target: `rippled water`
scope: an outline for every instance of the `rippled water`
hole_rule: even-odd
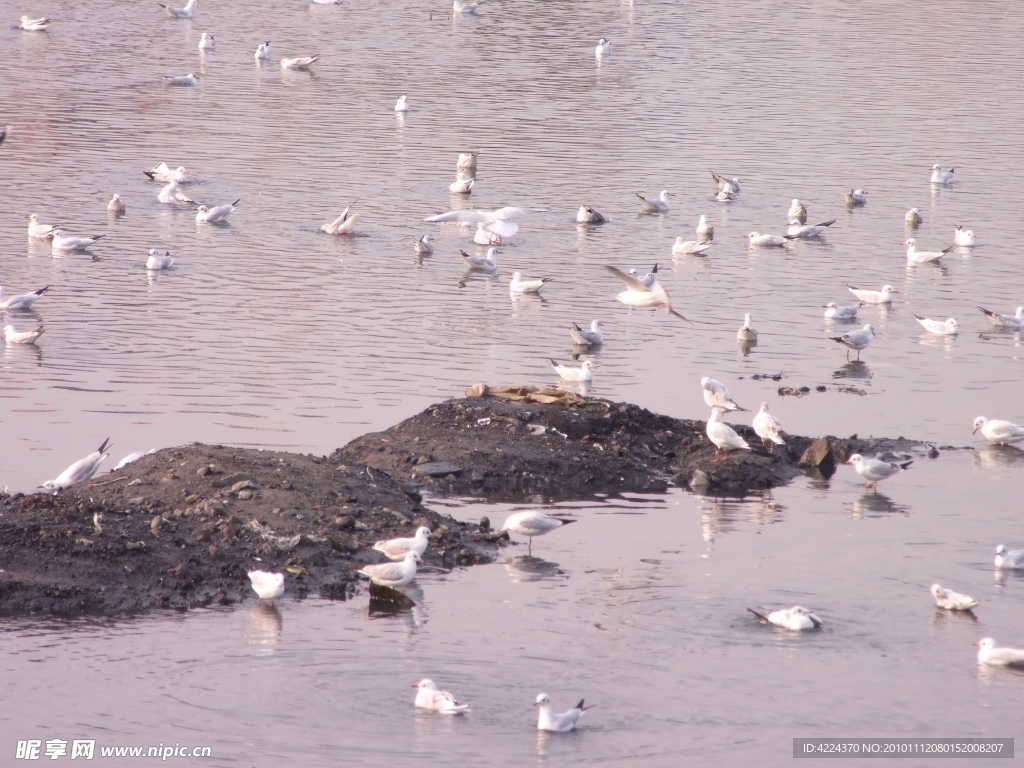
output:
[[[486,3],[478,17],[452,19],[426,5],[199,3],[195,22],[171,22],[152,4],[46,2],[31,9],[57,19],[47,35],[0,29],[5,61],[0,119],[15,130],[0,152],[0,284],[13,293],[53,285],[32,314],[2,321],[47,327],[39,345],[2,350],[3,485],[26,491],[112,436],[120,454],[196,440],[327,453],[361,432],[389,425],[476,381],[554,383],[547,358],[569,358],[568,323],[603,318],[607,339],[592,392],[681,417],[706,417],[697,382],[705,374],[728,381],[743,404],[767,401],[790,433],[903,435],[963,445],[978,414],[1024,421],[1019,390],[1020,336],[992,333],[976,306],[1008,312],[1022,302],[1018,183],[1024,166],[1017,80],[1023,15],[1014,3],[948,3],[933,9],[877,3]],[[586,508],[587,521],[543,542],[540,580],[518,578],[509,565],[423,579],[421,610],[408,619],[369,620],[357,604],[286,603],[279,619],[245,610],[92,625],[10,624],[7,690],[25,704],[3,726],[109,729],[110,740],[204,738],[240,763],[279,764],[297,754],[309,765],[402,756],[437,765],[455,754],[515,766],[537,751],[529,701],[542,686],[561,704],[594,699],[587,732],[550,742],[541,762],[697,763],[711,754],[770,764],[786,762],[792,735],[1011,735],[1024,679],[976,671],[969,644],[983,633],[1020,645],[1021,580],[992,584],[991,546],[1024,542],[1019,516],[1020,453],[992,450],[920,463],[887,487],[889,501],[864,496],[846,471],[826,487],[794,486],[763,502],[717,504],[684,495]],[[527,207],[521,230],[502,250],[500,276],[463,279],[468,234],[419,220],[452,207]],[[879,334],[860,367],[848,366],[819,305],[848,299],[843,283],[902,291],[892,309],[863,308]],[[243,200],[226,227],[195,226],[191,212],[162,206],[141,172],[161,161],[184,165],[205,181],[187,190],[209,204]],[[674,301],[695,325],[609,303],[620,287],[601,265],[648,268],[657,261]],[[397,703],[425,673],[474,701],[477,711],[465,722],[422,718]],[[811,602],[830,627],[814,638],[787,638],[748,624],[745,606]],[[812,221],[839,219],[822,242],[749,252],[742,233],[783,231],[790,198],[806,200]],[[954,223],[974,229],[981,245],[949,254],[940,266],[905,267],[903,213],[913,205],[925,212],[918,240],[929,249],[951,244]],[[25,241],[25,217],[32,212],[77,234],[106,234],[91,253],[52,258],[47,245]],[[925,588],[938,578],[984,599],[979,625],[932,614]],[[671,259],[673,238],[691,235],[701,212],[717,227],[709,258]],[[447,193],[458,151],[481,151],[477,188],[468,202]],[[252,51],[267,38],[278,57],[321,53],[312,75],[254,65]],[[555,278],[540,299],[510,300],[505,282],[511,269]],[[355,199],[360,237],[332,238],[315,230]],[[911,313],[961,321],[958,340],[923,336]],[[708,169],[744,179],[738,202],[715,204]],[[640,217],[633,193],[676,192],[669,215]],[[776,396],[777,382],[750,380],[753,373],[784,373],[784,386],[829,386],[798,401]],[[142,268],[148,247],[171,249],[179,266],[156,278]],[[733,339],[745,312],[752,312],[762,343],[745,357]],[[93,701],[53,712],[69,680],[99,692]],[[931,190],[928,169],[935,162],[958,167],[953,188]],[[580,203],[596,206],[612,223],[583,229],[572,222]],[[439,238],[436,254],[416,263],[411,242],[427,231]],[[167,88],[160,78],[194,71],[202,77],[197,89]],[[868,189],[869,205],[847,212],[841,194],[854,186]],[[104,202],[117,191],[129,206],[124,219],[108,218]],[[613,40],[613,57],[597,64],[591,48],[600,35]],[[215,34],[220,50],[199,55],[200,32]],[[415,109],[403,119],[391,111],[403,91]],[[28,11],[4,4],[5,23]]]

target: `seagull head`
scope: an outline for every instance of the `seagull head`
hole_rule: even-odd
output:
[[[933,584],[931,587],[931,592],[936,599],[942,596],[943,588],[938,584]]]
[[[937,164],[935,164],[930,168],[933,170],[941,170],[941,166]]]
[[[516,281],[521,280],[522,277],[521,273],[517,272],[513,272],[512,274],[511,272],[511,278]]]
[[[757,231],[753,231],[751,232],[745,236],[748,239],[752,239],[760,236],[760,233],[756,232]]]
[[[845,463],[855,465],[859,465],[863,461],[863,457],[859,454],[851,455]]]
[[[534,706],[549,706],[551,702],[549,696],[545,693],[540,693],[536,698]]]
[[[423,690],[436,690],[436,685],[432,680],[428,679],[423,679],[417,684],[410,687]]]
[[[413,551],[408,551],[405,557],[406,562],[412,561],[421,562],[422,560],[421,556],[417,552]]]
[[[995,640],[992,638],[984,638],[972,644],[977,647],[983,650],[990,650],[994,648],[996,644]]]
[[[583,362],[581,368],[587,371],[594,369],[594,363],[589,360]]]
[[[760,412],[765,413],[769,412],[768,411],[768,407],[766,402],[762,402],[760,406]]]
[[[884,294],[896,294],[901,293],[890,285],[884,285],[881,292]]]
[[[872,325],[870,324],[866,324],[862,330],[864,330],[870,332],[873,337],[876,336]]]
[[[910,238],[905,241],[904,241],[903,245],[910,247],[916,247],[916,239],[914,238]]]
[[[1006,555],[1007,553],[1007,549],[1005,545],[998,545],[996,550],[996,554],[999,555]]]
[[[987,418],[983,416],[978,416],[975,420],[973,424],[973,429],[972,434],[977,434],[978,430],[984,427],[987,422]]]
[[[431,535],[431,531],[427,526],[422,526],[417,529],[416,534],[416,538],[427,538]]]
[[[825,305],[823,305],[823,308],[832,309],[837,309],[839,305],[835,302],[830,302]]]
[[[946,319],[945,325],[949,328],[955,328],[959,327],[959,323],[953,318]]]

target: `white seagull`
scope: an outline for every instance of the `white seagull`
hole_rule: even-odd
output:
[[[407,95],[403,94],[397,100],[394,107],[394,111],[398,113],[410,112],[410,106],[407,99]]]
[[[917,228],[923,221],[923,217],[920,210],[916,207],[910,209],[905,215],[905,224],[913,228]]]
[[[801,631],[817,629],[821,627],[823,623],[815,614],[800,606],[796,606],[792,608],[777,610],[764,615],[748,608],[747,610],[752,614],[762,623],[770,623],[794,631]]]
[[[473,240],[474,244],[494,246],[503,244],[502,237],[496,233],[488,229],[486,224],[482,223],[478,223],[477,228],[474,234]]]
[[[722,382],[708,377],[702,377],[700,383],[702,387],[704,400],[709,407],[716,408],[720,408],[725,411],[744,411],[748,410],[740,406],[736,402],[732,393]]]
[[[646,198],[638,193],[634,193],[643,206],[644,212],[651,213],[661,213],[669,211],[669,198],[675,194],[666,190],[662,190],[658,198],[652,199]]]
[[[505,207],[494,211],[476,210],[457,210],[425,218],[424,221],[430,223],[457,223],[461,225],[482,224],[487,231],[497,235],[501,238],[512,237],[518,230],[520,226],[511,220],[525,213],[522,209],[515,207]]]
[[[899,463],[892,463],[872,458],[866,458],[858,454],[851,455],[846,463],[851,464],[859,475],[868,481],[866,487],[873,487],[877,492],[877,483],[907,469],[913,462],[912,460]]]
[[[288,70],[305,71],[309,70],[310,66],[319,60],[319,55],[306,57],[284,58],[280,62],[282,69]]]
[[[497,271],[496,255],[502,252],[491,246],[484,257],[470,255],[460,249],[459,253],[463,261],[473,270],[492,273]],[[532,291],[522,291],[526,293]]]
[[[990,420],[983,416],[979,416],[974,421],[972,434],[976,434],[980,430],[983,436],[991,443],[1001,445],[1007,445],[1018,442],[1024,441],[1024,428],[1011,422],[1003,420]]]
[[[693,255],[702,256],[713,244],[709,241],[703,241],[699,242],[693,241],[686,241],[681,237],[677,237],[672,247],[672,256]]]
[[[35,239],[48,239],[52,238],[54,233],[57,229],[57,226],[43,224],[39,223],[38,214],[33,214],[29,215],[28,236]]]
[[[542,693],[537,696],[534,706],[540,707],[538,723],[538,731],[568,732],[573,730],[581,716],[591,707],[585,707],[583,698],[574,708],[563,713],[555,713],[549,697],[546,693]]]
[[[706,215],[701,214],[695,232],[700,241],[704,241],[711,240],[714,235],[714,228],[708,221]]]
[[[13,325],[6,325],[3,330],[5,343],[10,344],[33,344],[41,336],[44,331],[43,326],[38,326],[34,331],[18,332]]]
[[[518,272],[512,272],[509,288],[511,294],[537,294],[545,283],[552,281],[553,278],[528,279]]]
[[[792,219],[789,223],[787,234],[793,237],[806,239],[819,237],[826,229],[836,222],[835,219],[812,225],[803,224],[799,219]]]
[[[948,610],[969,611],[978,605],[980,601],[972,597],[944,588],[938,584],[933,584],[931,588],[931,592],[939,608]]]
[[[197,210],[196,223],[217,223],[225,221],[231,213],[235,210],[241,200],[239,199],[230,204],[218,206],[210,208],[204,205],[200,205]]]
[[[418,684],[411,687],[418,689],[415,699],[415,707],[438,712],[442,714],[460,714],[470,711],[468,704],[459,703],[452,694],[446,691],[437,690],[435,683],[429,679],[423,679]]]
[[[602,328],[602,321],[595,319],[592,322],[589,330],[583,329],[574,322],[570,326],[570,334],[574,342],[579,345],[588,346],[600,346],[604,343]]]
[[[784,433],[780,423],[776,417],[769,413],[767,404],[763,402],[760,407],[759,411],[755,416],[752,422],[752,426],[755,432],[762,440],[762,446],[766,440],[771,441],[770,450],[772,453],[774,449],[774,444],[785,445],[782,435]]]
[[[417,254],[421,256],[426,255],[430,255],[434,253],[434,247],[433,240],[430,234],[425,234],[415,242],[414,249]]]
[[[1018,550],[1008,551],[1005,545],[998,545],[996,549],[996,556],[994,562],[996,569],[1020,570],[1024,568],[1024,550]]]
[[[839,337],[828,337],[832,340],[842,344],[848,348],[847,357],[849,361],[849,351],[853,350],[857,352],[857,360],[860,360],[860,352],[868,347],[872,339],[875,335],[871,324],[867,324],[861,329],[849,332]]]
[[[727,460],[730,452],[736,450],[751,450],[749,444],[731,427],[722,421],[723,413],[722,408],[715,406],[712,410],[706,425],[706,433],[709,439],[716,447],[716,453],[713,462]]]
[[[801,224],[806,223],[807,215],[807,207],[798,199],[793,199],[790,207],[787,212],[787,221],[797,221]]]
[[[936,164],[931,167],[932,172],[930,180],[930,183],[941,185],[949,185],[954,179],[954,175],[955,169],[951,167],[949,171],[942,171],[941,166]]]
[[[978,647],[978,663],[997,666],[1013,666],[1024,665],[1024,650],[1005,647],[997,647],[995,639],[989,637],[978,641],[974,645]]]
[[[473,14],[480,6],[480,2],[470,2],[466,0],[454,0],[453,5],[453,10],[455,13],[466,14]]]
[[[780,236],[772,234],[764,234],[753,231],[745,236],[749,241],[750,247],[782,247],[786,246],[788,242],[797,238],[797,236],[789,235]]]
[[[420,556],[424,554],[429,543],[431,532],[428,527],[420,526],[413,537],[391,539],[377,541],[372,548],[382,553],[392,561],[403,561],[409,552],[414,552]]]
[[[350,233],[359,217],[359,214],[350,214],[352,205],[346,207],[338,218],[331,222],[323,224],[319,229],[319,231],[334,235],[342,235]],[[433,253],[433,246],[431,245],[429,253]],[[422,238],[417,242],[424,242]],[[416,251],[419,252],[419,247]]]
[[[974,247],[976,244],[976,238],[972,230],[965,229],[960,225],[955,225],[954,238],[954,242],[956,246],[965,247]]]
[[[595,49],[595,56],[600,57],[610,55],[612,51],[611,43],[605,38],[601,37],[599,40]]]
[[[724,188],[717,193],[714,200],[721,202],[733,202],[736,198],[737,192],[736,192],[730,188]]]
[[[158,201],[163,204],[175,204],[190,205],[196,202],[179,190],[179,182],[173,178],[158,192]]]
[[[688,319],[672,308],[670,298],[665,290],[656,279],[651,286],[646,286],[638,279],[623,272],[614,266],[606,265],[605,268],[625,283],[628,288],[616,295],[615,300],[631,307],[665,307],[673,315],[689,322]]]
[[[52,241],[52,250],[57,251],[69,251],[84,250],[106,235],[83,237],[66,236],[62,230],[58,229],[54,231]]]
[[[46,31],[51,21],[48,17],[43,17],[32,19],[27,16],[23,15],[17,28],[26,31],[31,31],[35,32]]]
[[[470,152],[468,153],[459,153],[457,161],[457,169],[475,171],[477,168],[477,159],[480,153],[474,152]]]
[[[209,50],[211,51],[216,49],[216,42],[213,36],[203,32],[197,47],[201,50]]]
[[[175,260],[167,250],[163,255],[156,249],[150,249],[146,264],[146,269],[155,271],[168,269],[173,266]]]
[[[74,463],[55,479],[46,481],[40,487],[50,489],[65,489],[75,484],[89,480],[94,476],[100,464],[110,455],[104,452],[109,446],[109,437],[100,445],[98,449],[86,457]]]
[[[194,177],[189,175],[185,168],[181,166],[172,170],[165,162],[161,162],[151,170],[142,172],[151,180],[165,182],[176,181],[180,184],[192,184],[198,180]]]
[[[124,215],[126,211],[126,206],[118,194],[114,194],[107,205],[107,212],[116,216]]]
[[[740,179],[736,177],[729,178],[710,172],[716,183],[718,193],[725,192],[732,194],[738,193],[741,189]]]
[[[51,287],[49,285],[29,293],[4,297],[4,289],[0,285],[0,309],[15,311],[22,311],[27,310]]]
[[[886,285],[882,287],[881,291],[861,290],[847,283],[848,290],[857,297],[859,301],[865,304],[890,304],[892,301],[892,295],[900,292],[890,285]]]
[[[988,318],[994,327],[1017,330],[1024,328],[1024,305],[1017,308],[1014,315],[1008,315],[1002,314],[978,307]]]
[[[581,205],[576,217],[576,223],[605,223],[609,220],[593,208],[585,205]]]
[[[113,471],[117,471],[130,464],[148,455],[156,453],[158,449],[154,448],[147,451],[140,451],[134,452],[124,457],[115,467]]]
[[[254,570],[247,573],[253,589],[257,593],[259,605],[265,599],[274,602],[282,596],[285,590],[283,574]]]
[[[580,382],[588,382],[593,380],[593,363],[588,360],[583,362],[580,368],[567,366],[560,364],[555,359],[550,359],[551,365],[561,378],[567,381]]]
[[[175,18],[193,19],[194,15],[196,0],[188,0],[187,4],[183,7],[177,8],[157,2],[157,4],[164,9],[168,16]]]
[[[953,250],[955,246],[951,246],[939,252],[935,252],[921,251],[917,250],[917,243],[915,238],[910,238],[902,244],[908,246],[907,255],[907,259],[909,263],[921,264],[938,261],[947,253]]]
[[[959,324],[955,319],[951,318],[944,321],[940,321],[927,318],[914,314],[913,316],[927,332],[934,335],[949,336],[955,336],[959,334]]]
[[[272,53],[269,40],[265,42],[260,43],[255,51],[254,58],[257,62],[270,61],[272,57]]]
[[[849,192],[845,193],[845,198],[847,206],[858,206],[866,204],[867,200],[866,196],[867,192],[863,189],[854,189]]]
[[[415,578],[417,570],[417,564],[421,559],[419,554],[414,551],[408,551],[400,562],[395,562],[372,565],[368,565],[359,570],[359,574],[380,585],[389,587],[402,586],[409,583]]]
[[[635,268],[631,268],[628,273],[632,277],[640,281],[643,285],[649,289],[657,279],[657,273],[659,268],[659,264],[655,264],[650,272],[641,276]]]
[[[758,334],[756,330],[752,325],[752,315],[746,312],[743,325],[737,332],[737,341],[744,343],[749,343],[756,342],[758,338]]]
[[[169,76],[166,78],[171,86],[178,86],[189,87],[197,85],[198,78],[194,73],[190,73],[183,76]]]
[[[525,511],[510,515],[505,521],[498,533],[509,532],[528,537],[528,550],[532,556],[532,538],[544,535],[565,525],[576,522],[573,518],[556,517],[540,511]]]
[[[455,176],[455,181],[449,187],[449,191],[456,194],[470,194],[475,183],[475,179],[459,171]]]
[[[829,319],[850,320],[856,318],[859,310],[863,305],[859,303],[855,305],[848,305],[846,306],[840,305],[835,302],[830,302],[822,307],[826,309],[824,317]]]

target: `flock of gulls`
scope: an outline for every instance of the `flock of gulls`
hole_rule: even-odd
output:
[[[498,247],[518,232],[523,208],[507,207],[494,210],[454,210],[425,218],[425,222],[474,228],[473,243],[490,247],[484,257],[458,252],[470,271],[498,273]],[[412,537],[381,541],[374,546],[389,562],[365,566],[359,574],[382,586],[397,587],[411,583],[430,541],[431,529],[421,526]],[[716,449],[715,462],[727,460],[732,452],[752,449],[723,418],[726,413],[744,411],[725,384],[705,376],[701,381],[704,399],[711,410],[705,434]],[[195,207],[197,224],[224,223],[241,201],[209,207],[188,196],[181,188],[199,181],[183,167],[172,168],[163,161],[143,174],[162,185],[156,197],[162,205]],[[629,307],[663,309],[683,320],[658,278],[658,264],[645,274],[608,265],[605,269],[625,286],[614,299]],[[786,213],[788,224],[785,234],[750,232],[745,236],[751,248],[786,248],[793,240],[821,238],[837,219],[808,224],[808,206],[794,198]],[[28,238],[50,241],[54,253],[84,252],[105,235],[75,236],[58,225],[44,224],[32,213],[28,226]],[[511,515],[500,529],[527,538],[530,555],[533,540],[575,520],[534,510]],[[863,305],[888,305],[899,292],[889,284],[876,291],[846,286],[857,302],[846,306],[831,301],[823,306],[825,319],[853,323]],[[747,609],[758,621],[793,631],[817,630],[824,624],[818,616],[802,606],[763,612]],[[109,441],[40,487],[58,490],[92,479],[108,455]],[[427,678],[416,684],[415,707],[447,714],[463,714],[470,708]],[[536,696],[539,731],[570,732],[587,709],[582,700],[572,709],[556,714],[547,693]],[[973,248],[978,243],[974,232],[959,225],[953,231],[953,245],[936,251],[921,250],[914,236],[905,240],[907,264],[935,263],[956,247]],[[906,470],[912,462],[893,463],[856,454],[847,461],[870,487]],[[671,249],[672,256],[704,256],[713,248],[715,232],[706,215],[700,215],[693,241],[678,236]],[[1024,428],[1011,422],[978,416],[973,425],[991,444],[1006,445],[1024,441]],[[752,420],[753,430],[769,449],[785,444],[783,427],[763,402]],[[979,663],[991,665],[1024,665],[1024,650],[998,647],[992,637],[977,641]],[[449,192],[471,196],[477,171],[478,152],[459,154]],[[285,575],[254,570],[248,574],[259,601],[280,599],[285,591]],[[971,612],[980,601],[935,584],[930,590],[939,609]],[[50,288],[46,286],[28,293],[6,296],[0,286],[0,310],[12,315],[29,310]],[[876,336],[872,324],[829,338],[860,356]],[[602,322],[595,318],[587,329],[573,323],[569,332],[574,343],[584,348],[604,345]],[[566,382],[590,383],[595,365],[587,360],[578,367],[551,361],[554,372]],[[1024,331],[1024,305],[1009,315],[978,307],[995,328]],[[743,187],[740,179],[711,173],[716,186],[715,202],[735,202]],[[551,278],[533,278],[515,270],[509,282],[510,294],[538,294]],[[635,195],[644,214],[668,214],[674,193],[665,189],[655,196]],[[336,218],[319,229],[329,235],[351,235],[359,216],[350,205]],[[915,314],[915,318],[930,335],[956,336],[960,327],[956,319],[937,320]],[[1024,550],[1011,551],[999,544],[994,562],[997,569],[1024,570]],[[3,332],[7,344],[33,344],[43,335],[44,327],[20,331],[8,323]],[[147,270],[166,270],[175,266],[173,255],[150,248],[146,264]],[[307,71],[320,59],[318,55],[280,58],[281,69]],[[196,14],[196,0],[180,7],[157,3],[170,18],[192,20]],[[609,220],[591,206],[581,205],[575,218],[578,224],[599,225]],[[748,313],[736,335],[739,344],[755,345],[759,336]],[[955,171],[934,164],[929,183],[946,188],[955,182]],[[22,16],[18,28],[28,32],[45,32],[52,20]],[[253,58],[261,66],[274,60],[269,40],[258,44]],[[429,232],[414,242],[417,256],[433,254],[435,241]],[[844,195],[846,207],[865,206],[868,192],[854,188]],[[119,194],[114,194],[106,207],[111,216],[124,216],[128,208]],[[924,222],[920,209],[912,208],[905,214],[905,226],[912,232]],[[167,76],[170,86],[195,87],[197,74]],[[474,14],[481,3],[453,0],[455,14]],[[599,58],[612,55],[612,43],[601,37],[593,52]],[[202,51],[217,50],[215,37],[203,31],[198,47]],[[394,104],[396,114],[412,110],[404,93]],[[147,454],[139,451],[123,458],[117,469]],[[340,0],[312,0],[330,5]],[[0,135],[0,144],[9,132],[9,126]]]

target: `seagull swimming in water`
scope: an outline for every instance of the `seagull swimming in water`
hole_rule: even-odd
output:
[[[953,183],[955,169],[951,168],[947,171],[943,171],[940,165],[936,164],[931,167],[932,172],[930,180],[930,184],[947,185]]]
[[[29,293],[4,297],[4,289],[0,285],[0,309],[15,311],[26,311],[51,287],[48,285],[40,289]]]
[[[689,255],[702,256],[713,244],[709,241],[686,241],[681,237],[677,237],[672,247],[672,255],[676,257],[684,255]]]
[[[588,360],[583,362],[580,368],[573,367],[560,364],[555,359],[550,359],[551,366],[561,378],[567,381],[580,382],[590,382],[593,378],[593,362]]]
[[[453,12],[461,14],[474,14],[481,4],[478,2],[472,2],[465,0],[454,0],[453,5]]]
[[[146,264],[146,269],[156,271],[168,269],[173,266],[174,260],[169,251],[161,255],[157,249],[150,249],[148,258]]]
[[[927,332],[934,335],[947,336],[955,336],[959,334],[959,324],[955,319],[951,318],[944,321],[939,321],[927,318],[914,314],[915,318]]]
[[[218,206],[210,208],[204,205],[200,205],[197,210],[196,223],[217,223],[225,221],[231,213],[235,210],[241,200],[239,199],[230,204]]]
[[[548,282],[552,281],[552,278],[529,279],[525,277],[519,272],[513,272],[509,286],[510,294],[538,294],[541,288]]]
[[[938,607],[947,610],[970,611],[979,604],[978,600],[945,588],[938,584],[932,584],[931,591]]]
[[[830,302],[822,307],[826,309],[824,317],[829,319],[846,320],[853,320],[857,315],[859,310],[863,305],[859,303],[855,305],[840,305],[835,302]]]
[[[917,229],[923,222],[923,217],[920,210],[917,208],[911,208],[905,215],[905,222],[907,226]]]
[[[254,55],[254,59],[258,62],[270,61],[272,57],[272,54],[269,41],[260,43],[257,48]]]
[[[538,730],[556,732],[568,732],[573,730],[580,718],[590,707],[585,707],[582,698],[575,708],[562,713],[555,713],[549,697],[546,693],[542,693],[537,696],[534,706],[540,707],[538,722]]]
[[[434,247],[433,240],[430,234],[425,234],[415,242],[414,248],[416,253],[421,256],[426,255],[430,255],[434,253]]]
[[[459,253],[464,262],[473,270],[481,271],[491,273],[497,271],[498,267],[495,256],[501,253],[497,248],[490,247],[485,256],[473,256],[460,249]]]
[[[848,290],[857,297],[859,301],[865,304],[891,304],[893,294],[900,293],[890,285],[884,285],[880,291],[863,290],[847,284]]]
[[[974,247],[976,244],[976,238],[972,230],[966,229],[959,225],[955,225],[954,238],[954,242],[956,246],[965,247]]]
[[[216,49],[216,42],[213,36],[203,32],[200,39],[198,46],[199,49],[204,51],[208,50],[212,51]]]
[[[772,234],[764,234],[753,231],[746,235],[747,240],[748,239],[750,247],[784,247],[792,240],[799,238],[795,235],[788,235],[780,236]]]
[[[919,251],[917,248],[917,242],[915,238],[910,238],[902,244],[908,247],[907,256],[908,263],[921,264],[938,261],[943,256],[954,249],[955,246],[951,246],[938,252]]]
[[[807,215],[808,214],[806,206],[798,199],[793,199],[790,207],[787,212],[787,221],[796,221],[802,224],[806,223]]]
[[[197,85],[198,79],[194,73],[190,73],[183,76],[169,76],[166,78],[171,86],[191,87]]]
[[[158,192],[158,201],[163,204],[174,204],[191,205],[196,202],[179,190],[179,182],[173,178]]]
[[[815,614],[800,606],[796,606],[792,608],[777,610],[764,615],[748,608],[748,612],[754,615],[760,622],[765,624],[769,623],[794,631],[802,631],[818,629],[822,626],[822,622]]]
[[[1002,314],[978,307],[988,318],[995,328],[1018,330],[1024,329],[1024,305],[1017,308],[1014,315],[1008,315]]]
[[[358,214],[350,214],[352,205],[346,207],[338,218],[331,222],[323,224],[318,230],[328,234],[337,235],[343,235],[351,232],[359,216]],[[425,235],[426,241],[429,245],[429,235]],[[431,244],[429,253],[433,253],[433,247]],[[419,242],[425,242],[422,237]],[[420,252],[419,247],[416,252]]]
[[[602,57],[610,55],[612,51],[611,43],[605,38],[601,37],[598,42],[595,49],[595,55],[598,57]]]
[[[124,215],[126,211],[126,207],[123,201],[118,194],[114,194],[107,205],[107,212],[116,216]]]
[[[18,332],[14,325],[6,325],[3,330],[5,343],[10,344],[34,344],[44,331],[44,327],[40,325],[32,331]]]
[[[819,237],[829,227],[837,221],[835,219],[812,225],[808,225],[801,223],[799,219],[794,218],[789,223],[787,234],[788,236],[805,239]]]
[[[737,332],[737,341],[749,344],[758,341],[758,334],[756,330],[752,325],[752,317],[750,313],[746,313],[743,325]]]
[[[40,32],[47,31],[48,25],[52,22],[48,17],[43,17],[32,19],[27,16],[23,15],[17,28],[24,31]]]
[[[106,235],[89,236],[83,237],[68,236],[64,234],[63,230],[58,229],[53,232],[52,245],[52,251],[71,251],[84,250]]]
[[[283,70],[306,71],[315,63],[319,60],[320,55],[305,57],[283,58],[280,63]]]
[[[506,207],[492,211],[478,210],[456,210],[425,218],[424,221],[430,223],[457,223],[461,225],[482,224],[483,228],[501,238],[512,237],[518,230],[520,226],[511,220],[524,214],[523,209],[512,207]]]
[[[993,638],[984,638],[973,644],[979,648],[977,657],[980,664],[999,666],[1024,666],[1024,650],[1005,647],[997,647],[996,642]]]
[[[863,189],[854,189],[849,192],[845,193],[845,198],[847,206],[860,206],[866,204],[867,200],[867,192]]]
[[[394,107],[394,111],[398,113],[410,112],[410,106],[407,99],[407,96],[404,94],[398,98]]]
[[[174,7],[158,2],[157,4],[164,9],[168,16],[172,18],[185,19],[192,19],[194,15],[196,0],[188,0],[187,4],[183,7],[179,8]]]
[[[1018,570],[1024,569],[1024,550],[1020,550],[1008,551],[1006,545],[998,545],[996,549],[996,554],[994,562],[995,568],[999,569]]]
[[[449,191],[456,194],[470,194],[475,183],[475,179],[459,171],[455,177],[455,181],[449,187]]]
[[[592,322],[589,330],[583,329],[574,322],[570,326],[570,335],[575,343],[582,346],[600,346],[604,343],[602,328],[602,321],[595,319]]]
[[[51,239],[57,230],[57,226],[43,224],[39,223],[38,214],[33,214],[29,215],[28,236],[35,239]]]
[[[653,199],[646,198],[638,193],[634,193],[640,201],[645,213],[663,213],[669,211],[669,198],[675,194],[664,189],[657,198]]]
[[[468,704],[459,703],[450,692],[438,690],[434,682],[429,679],[424,679],[412,687],[419,690],[415,698],[415,707],[450,715],[459,714],[470,711]]]
[[[589,206],[581,205],[576,217],[576,223],[605,223],[609,220],[593,208]]]

